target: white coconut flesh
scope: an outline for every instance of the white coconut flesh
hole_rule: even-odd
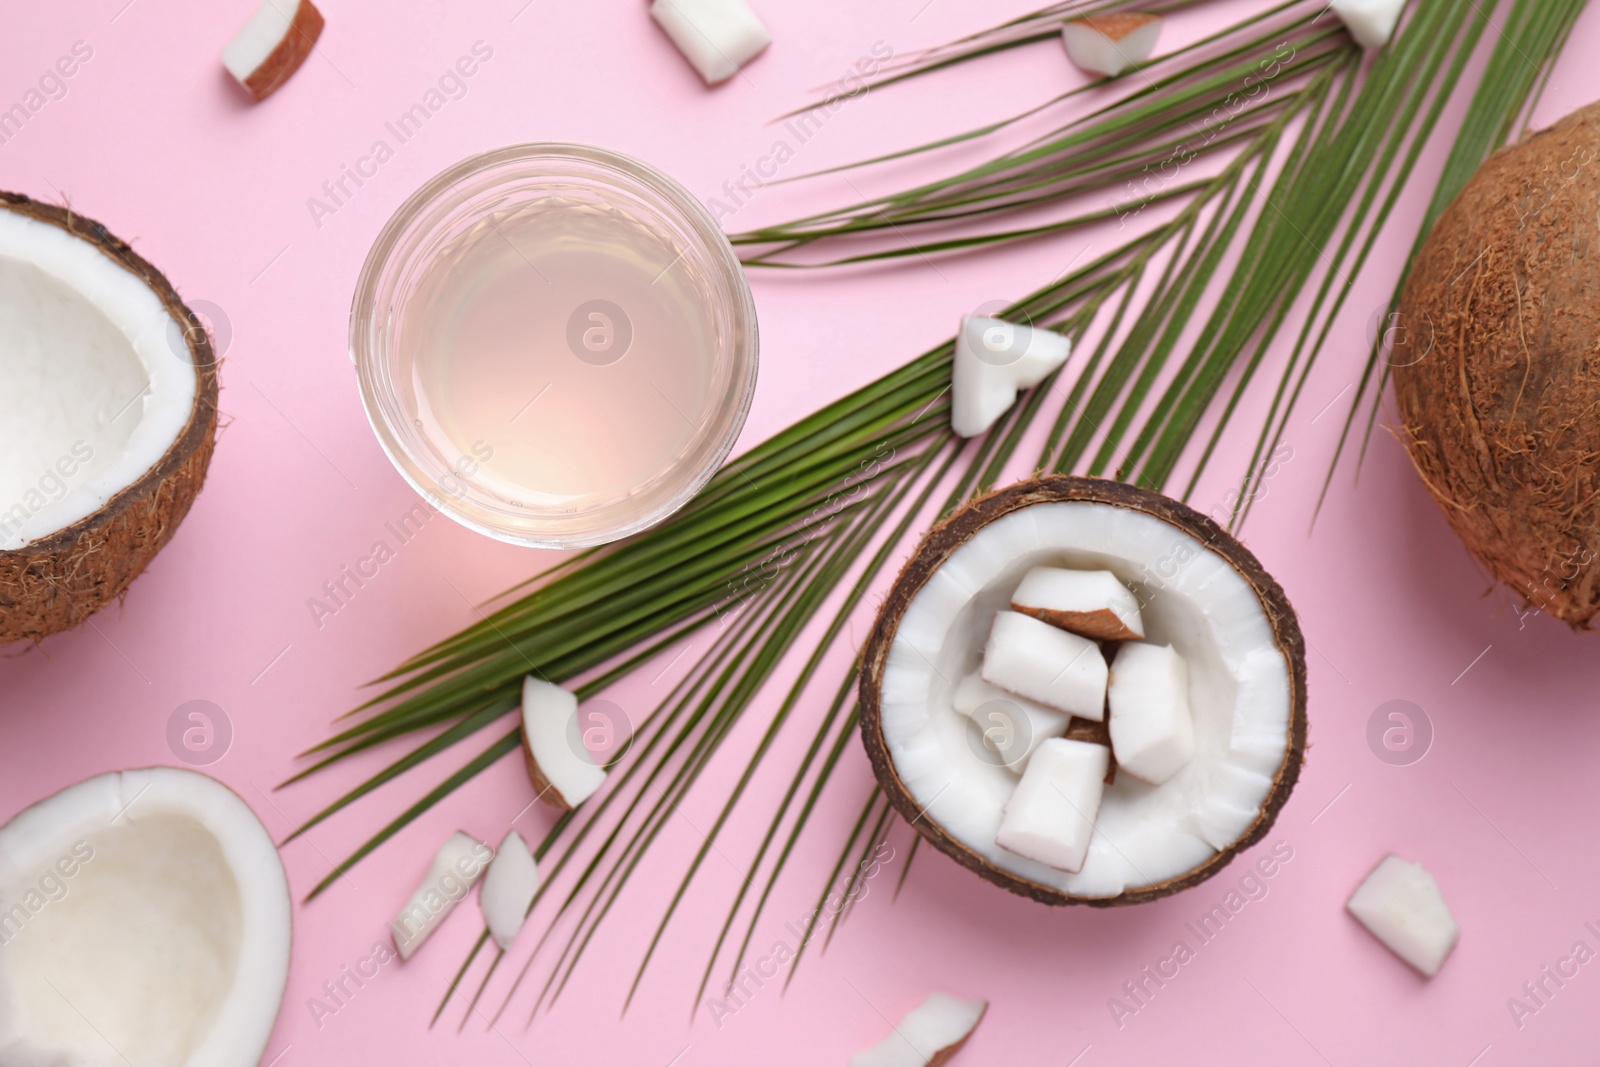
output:
[[[944,1062],[949,1055],[971,1036],[989,1006],[984,1000],[958,998],[948,994],[933,993],[917,1008],[906,1014],[893,1030],[876,1045],[853,1055],[849,1062],[850,1067],[923,1067]]]
[[[0,390],[0,550],[23,547],[92,514],[150,470],[170,448],[188,422],[198,386],[196,369],[188,357],[182,328],[150,287],[94,245],[52,225],[0,208]]]
[[[535,858],[520,834],[513,830],[507,833],[489,866],[479,893],[480,905],[490,934],[502,950],[509,948],[522,927],[540,884],[540,876]]]
[[[1405,0],[1331,0],[1329,7],[1343,22],[1353,38],[1364,48],[1371,49],[1381,48],[1388,43],[1404,9]]]
[[[1435,976],[1459,940],[1459,927],[1431,873],[1419,863],[1410,862],[1392,854],[1387,856],[1369,873],[1347,903],[1347,909],[1382,943],[1400,958],[1427,977]]]
[[[1051,330],[1020,325],[988,317],[964,316],[958,332],[952,361],[951,422],[954,433],[969,438],[986,432],[1015,402],[1019,391],[1036,386],[1065,363],[1071,352],[1071,339]]]
[[[402,960],[408,960],[444,922],[490,864],[493,854],[487,845],[458,830],[441,846],[420,883],[390,925],[390,930],[396,949]]]
[[[563,808],[574,808],[596,792],[605,781],[607,772],[596,764],[576,727],[578,700],[574,693],[529,674],[524,680],[522,714],[525,751],[531,764],[544,779],[545,798]]]
[[[226,787],[196,772],[161,768],[99,775],[27,808],[0,832],[0,1063],[22,1065],[251,1067],[262,1057],[284,992],[290,949],[290,898],[275,844],[247,805]]]
[[[1161,18],[1140,14],[1122,13],[1098,18],[1067,21],[1063,26],[1062,34],[1065,47],[1071,61],[1081,69],[1089,73],[1114,77],[1133,65],[1147,60],[1153,52],[1162,28]]]
[[[973,673],[958,682],[952,695],[952,705],[956,711],[975,720],[985,746],[996,753],[1005,765],[1020,773],[1024,762],[1039,745],[1050,738],[1065,735],[1072,715],[1040,705],[983,681],[980,675]]]
[[[1188,706],[1187,663],[1172,648],[1143,642],[1127,642],[1118,648],[1108,687],[1109,735],[1120,768],[1151,784],[1164,784],[1191,760],[1195,746],[1192,716]]]
[[[989,523],[950,556],[918,592],[897,627],[883,673],[880,704],[882,731],[898,775],[926,816],[993,866],[1046,887],[1082,897],[1110,897],[1182,876],[1240,839],[1258,818],[1289,748],[1291,693],[1289,667],[1257,593],[1228,561],[1196,538],[1161,519],[1127,508],[1086,501],[1033,504]],[[958,682],[980,667],[996,613],[1006,611],[1023,577],[1037,565],[1110,571],[1138,597],[1147,641],[1173,648],[1186,665],[1194,749],[1188,762],[1159,787],[1120,773],[1105,790],[1081,870],[1066,872],[1012,853],[996,843],[1005,805],[1019,783],[1014,772],[979,757],[968,732],[978,728],[952,705]]]

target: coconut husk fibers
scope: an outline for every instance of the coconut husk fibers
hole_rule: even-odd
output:
[[[121,594],[169,540],[202,486],[215,442],[218,393],[216,360],[209,337],[197,316],[184,305],[165,276],[97,222],[66,208],[37,202],[19,194],[0,192],[0,207],[57,226],[90,243],[148,285],[185,330],[199,385],[188,422],[164,455],[149,471],[89,516],[42,539],[16,549],[0,552],[0,642],[36,640],[79,624]]]
[[[1600,248],[1600,105],[1591,105],[1489,158],[1439,220],[1421,249],[1398,309],[1405,342],[1391,356],[1402,439],[1423,479],[1469,550],[1493,575],[1534,608],[1554,615],[1578,629],[1591,628],[1600,609]]]
[[[1305,753],[1308,730],[1304,641],[1296,616],[1282,588],[1245,547],[1210,518],[1171,498],[1117,481],[1054,475],[1018,483],[972,501],[932,529],[905,565],[886,597],[862,657],[859,692],[861,734],[876,779],[899,814],[936,848],[989,881],[1018,894],[1052,905],[1083,904],[1102,907],[1138,904],[1165,897],[1209,879],[1268,832],[1296,784]],[[883,734],[880,691],[890,648],[910,603],[943,563],[985,526],[1020,508],[1064,501],[1084,501],[1135,510],[1158,519],[1191,536],[1225,559],[1255,591],[1271,625],[1276,645],[1288,661],[1290,680],[1290,719],[1285,752],[1260,813],[1239,839],[1186,873],[1152,885],[1129,889],[1114,897],[1084,897],[1035,882],[999,868],[943,829],[918,803],[898,774]]]

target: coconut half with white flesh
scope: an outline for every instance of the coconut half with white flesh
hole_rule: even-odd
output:
[[[194,771],[157,768],[103,774],[68,788],[21,812],[0,833],[0,1063],[25,1065],[253,1067],[263,1056],[284,992],[291,946],[291,910],[287,881],[273,841],[247,805],[227,787]]]
[[[215,439],[218,388],[214,353],[205,329],[161,274],[98,223],[64,209],[0,191],[0,532],[0,641],[35,640],[76,625],[124,591],[174,533],[203,483]]]
[[[864,654],[860,691],[862,736],[878,780],[897,809],[935,846],[984,877],[1013,891],[1052,904],[1122,905],[1154,900],[1208,879],[1267,832],[1298,778],[1307,732],[1304,642],[1288,599],[1252,554],[1208,517],[1159,494],[1111,481],[1053,475],[1015,485],[969,504],[928,534],[889,591]],[[1119,773],[1104,787],[1081,866],[1073,872],[1016,853],[996,841],[1019,782],[1016,774],[976,755],[972,720],[954,709],[955,686],[986,661],[997,616],[1008,615],[1017,586],[1037,566],[1110,573],[1138,598],[1145,641],[1172,649],[1183,661],[1193,753],[1159,786]],[[1065,736],[1074,742],[1116,740],[1116,702],[1107,725],[1075,717]],[[1176,671],[1155,668],[1145,690],[1170,685]],[[1046,741],[1028,760],[1062,746],[1068,741]],[[1061,768],[1075,782],[1088,777],[1083,767]],[[1140,732],[1166,736],[1169,724],[1154,723]],[[1117,642],[1100,645],[1115,670]],[[1053,850],[1066,852],[1072,841],[1062,838]],[[1033,830],[1021,816],[1012,829]]]

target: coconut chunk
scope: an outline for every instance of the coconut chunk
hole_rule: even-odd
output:
[[[1000,848],[1059,870],[1075,873],[1081,869],[1089,847],[1109,765],[1110,751],[1102,745],[1064,739],[1049,739],[1034,752],[1014,793],[1006,804],[996,841]]]
[[[310,0],[263,0],[250,19],[225,46],[222,53],[223,67],[259,102],[269,96],[293,75],[311,53],[324,27],[324,17]]]
[[[1443,899],[1435,878],[1419,863],[1410,862],[1390,853],[1371,871],[1347,902],[1347,908],[1374,936],[1400,958],[1427,977],[1435,976],[1459,939],[1459,926]]]
[[[478,897],[490,934],[502,950],[508,949],[523,925],[540,883],[540,876],[535,859],[521,835],[514,830],[507,833],[487,871]]]
[[[1070,340],[1057,332],[979,316],[965,316],[958,332],[952,370],[952,428],[959,436],[970,437],[983,433],[1014,404],[1019,391],[1035,386],[1064,364],[1070,353]]]
[[[1069,57],[1074,64],[1086,72],[1107,76],[1115,76],[1131,66],[1142,62],[1152,54],[1161,30],[1163,20],[1156,15],[1134,12],[1118,12],[1109,14],[1088,16],[1066,22],[1062,29],[1063,40]]]
[[[606,779],[606,772],[594,763],[593,757],[574,728],[578,703],[576,694],[529,674],[524,681],[522,711],[524,757],[530,778],[540,798],[561,810],[571,810],[597,791]]]
[[[1091,639],[1124,641],[1142,639],[1144,634],[1138,599],[1111,571],[1085,571],[1054,567],[1036,567],[1026,574],[1011,598],[1011,605],[1014,610]]]
[[[470,890],[492,858],[490,847],[458,830],[441,846],[424,878],[391,924],[391,933],[396,948],[402,960],[409,959],[421,945],[443,922]]]
[[[1046,738],[1064,736],[1072,717],[1011,693],[985,682],[977,672],[966,676],[957,685],[952,695],[952,705],[956,711],[973,719],[981,731],[984,744],[998,755],[1005,766],[1019,772],[1028,757]]]
[[[1363,48],[1372,49],[1380,48],[1387,44],[1391,37],[1405,5],[1405,0],[1331,0],[1329,7],[1342,21],[1351,35]]]
[[[958,1052],[982,1019],[988,1007],[988,1001],[964,999],[941,993],[934,993],[904,1017],[893,1031],[872,1048],[856,1053],[849,1061],[850,1067],[935,1067],[945,1063]]]
[[[1187,662],[1171,647],[1130,641],[1119,648],[1110,669],[1108,691],[1110,739],[1119,767],[1143,781],[1158,785],[1168,781],[1192,759],[1195,749],[1195,736],[1189,700]]]
[[[980,674],[984,681],[1059,711],[1098,721],[1103,719],[1108,670],[1097,643],[1019,613],[1001,610],[996,615],[985,650]]]
[[[772,39],[769,30],[744,0],[654,0],[649,12],[708,85],[714,85],[726,80],[767,47]]]

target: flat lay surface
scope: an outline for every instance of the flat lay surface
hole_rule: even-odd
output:
[[[697,852],[765,726],[760,713],[743,722],[652,847],[554,1007],[526,1024],[536,993],[524,987],[492,1024],[508,975],[472,1010],[457,996],[432,1028],[428,1021],[482,925],[465,905],[411,959],[372,963],[394,917],[452,830],[495,844],[512,828],[534,843],[554,820],[534,799],[519,756],[508,756],[303,905],[300,898],[423,789],[402,779],[281,849],[296,902],[290,982],[264,1062],[287,1066],[341,1063],[843,1064],[936,990],[991,1005],[956,1064],[1140,1065],[1168,1058],[1202,1062],[1461,1065],[1578,1062],[1590,1054],[1600,993],[1600,854],[1588,843],[1600,818],[1597,638],[1520,605],[1467,555],[1392,433],[1378,426],[1359,472],[1345,463],[1317,504],[1371,337],[1411,243],[1412,227],[1390,226],[1356,284],[1240,537],[1286,591],[1307,641],[1310,742],[1298,785],[1270,833],[1209,882],[1150,904],[1117,909],[1048,908],[1000,890],[928,847],[905,872],[912,836],[900,827],[825,955],[818,941],[783,988],[803,924],[874,779],[854,742],[751,942],[774,976],[729,1007],[694,998],[708,950],[765,824],[729,824],[669,928],[625,1015],[628,987],[682,870],[665,858]],[[423,182],[467,155],[525,141],[587,142],[637,157],[680,181],[730,232],[789,218],[922,175],[911,161],[880,175],[773,182],[919,143],[1019,111],[1082,82],[1056,42],[1042,43],[845,101],[804,131],[775,119],[886,55],[905,55],[1029,10],[1027,3],[760,1],[775,43],[725,84],[709,90],[638,4],[599,5],[559,0],[327,0],[326,29],[304,67],[268,100],[252,105],[218,60],[248,8],[189,0],[89,0],[17,7],[0,42],[0,113],[37,90],[46,102],[0,134],[0,186],[95,217],[158,267],[211,327],[220,362],[220,433],[206,484],[173,540],[125,596],[82,626],[0,657],[0,821],[81,778],[124,767],[197,765],[235,789],[277,841],[394,756],[381,750],[280,789],[374,677],[479,618],[478,606],[562,557],[489,540],[429,510],[386,459],[364,415],[347,343],[351,296],[368,249],[391,213]],[[754,403],[735,454],[951,336],[961,316],[1035,290],[1116,237],[1116,223],[995,250],[834,271],[750,271],[762,342]],[[1352,890],[1389,852],[1427,867],[1460,927],[1460,944],[1431,981],[1406,967],[1344,910]],[[1583,14],[1533,113],[1537,128],[1600,96],[1586,46],[1600,43],[1600,12]],[[605,694],[636,729],[682,673],[672,649]],[[1225,519],[1255,435],[1227,438],[1188,503]],[[1229,1],[1186,9],[1167,21],[1171,42],[1195,40],[1258,5]],[[1418,216],[1445,152],[1439,136],[1395,214]],[[835,651],[857,653],[908,540]],[[1258,424],[1271,390],[1256,389],[1237,417]],[[753,780],[752,804],[781,794],[786,777]],[[183,739],[197,709],[212,730],[201,745]],[[1442,129],[1453,130],[1469,94],[1458,90]],[[779,746],[804,747],[810,726],[780,735]]]

